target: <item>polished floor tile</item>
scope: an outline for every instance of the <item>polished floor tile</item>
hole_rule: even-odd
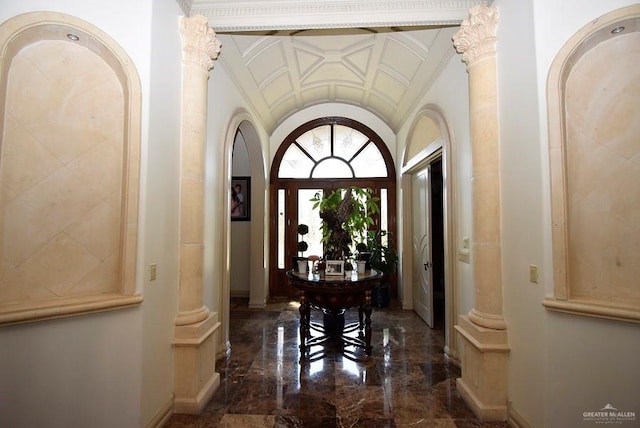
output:
[[[396,304],[384,309],[375,308],[372,317],[372,354],[367,359],[359,348],[345,347],[329,343],[311,349],[319,353],[309,361],[300,362],[298,311],[297,302],[272,302],[263,310],[249,310],[245,299],[232,299],[230,317],[230,355],[217,361],[216,366],[221,376],[221,384],[201,415],[172,415],[165,428],[185,428],[230,427],[234,428],[291,427],[350,427],[354,428],[401,427],[479,427],[506,428],[508,423],[482,423],[475,418],[456,390],[455,378],[460,377],[460,368],[443,356],[444,334],[441,327],[430,329],[414,312],[401,310]],[[344,315],[347,324],[357,321],[357,310],[350,310]],[[322,323],[322,316],[319,311],[312,311],[312,321]],[[346,358],[343,350],[352,351],[353,357]]]

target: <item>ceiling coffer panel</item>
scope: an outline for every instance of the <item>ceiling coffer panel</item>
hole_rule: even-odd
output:
[[[365,76],[371,64],[373,54],[374,46],[372,45],[370,46],[366,46],[353,51],[346,55],[345,55],[344,59],[345,63],[349,64],[353,69],[358,71],[361,75]]]
[[[325,58],[324,56],[316,52],[311,52],[306,50],[300,49],[294,49],[295,64],[297,65],[298,74],[303,78],[309,75],[313,70],[317,69],[324,60]]]
[[[373,111],[377,113],[381,117],[393,117],[396,107],[394,104],[390,103],[387,98],[383,98],[379,96],[375,93],[370,93],[368,101],[368,108]]]
[[[351,104],[361,105],[365,95],[365,91],[361,87],[355,86],[338,85],[340,84],[335,85],[335,93],[334,100],[337,102],[345,102]]]
[[[191,14],[199,13],[209,18],[209,23],[223,43],[220,59],[239,91],[269,133],[288,116],[308,106],[325,102],[341,102],[362,107],[376,114],[396,132],[445,67],[456,56],[451,38],[462,20],[468,18],[470,9],[486,2],[482,0],[409,0],[397,1],[319,0],[300,2],[285,0],[193,0]]]
[[[262,87],[262,94],[266,102],[269,106],[271,108],[284,98],[290,96],[294,93],[293,89],[293,85],[290,74],[286,72],[284,72],[271,80]]]
[[[395,70],[409,82],[413,79],[424,61],[428,52],[423,52],[421,56],[415,51],[405,44],[400,40],[388,37],[383,47],[383,52],[380,59],[380,62],[390,68]]]
[[[330,99],[330,88],[326,85],[322,85],[316,87],[308,88],[301,91],[300,96],[304,107],[326,101],[328,99]]]
[[[406,82],[403,82],[389,73],[381,69],[380,68],[376,74],[372,88],[372,91],[395,106],[398,104],[405,94],[407,87]]]
[[[281,42],[278,41],[270,44],[264,44],[263,48],[246,63],[256,85],[262,88],[266,83],[266,81],[276,74],[280,74],[288,71],[288,63],[283,50]]]
[[[276,119],[283,120],[298,109],[300,109],[300,105],[297,101],[296,96],[291,95],[286,98],[282,99],[279,103],[272,108],[267,111],[272,115],[274,122]]]
[[[304,87],[310,85],[316,86],[321,83],[329,85],[334,84],[339,82],[363,84],[364,80],[363,77],[345,64],[340,62],[325,62],[318,67],[301,81],[301,86]]]

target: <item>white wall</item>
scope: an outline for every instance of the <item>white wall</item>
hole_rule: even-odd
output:
[[[129,309],[0,328],[0,426],[37,426],[58,427],[81,426],[107,427],[120,426],[139,426],[140,420],[143,357],[142,332],[142,309],[138,307]],[[144,177],[146,169],[148,108],[150,25],[151,1],[115,0],[107,4],[102,1],[90,0],[79,2],[71,0],[34,0],[27,2],[0,0],[0,22],[20,13],[35,11],[56,11],[75,16],[96,26],[110,35],[130,56],[140,75],[143,93],[142,170],[142,183],[154,182],[155,177]],[[145,206],[141,211],[137,290],[143,292],[143,272],[145,241]],[[147,192],[143,184],[141,194],[141,205],[145,204]]]
[[[537,105],[536,58],[531,53],[535,51],[531,0],[524,0],[517,3],[505,1],[498,4],[500,19],[498,26],[498,56],[499,105],[502,217],[502,242],[504,311],[510,348],[508,372],[508,395],[512,409],[533,426],[542,426],[545,409],[544,390],[547,379],[545,358],[547,330],[545,312],[541,304],[544,297],[544,285],[529,283],[529,264],[538,265],[542,273],[546,270],[543,260],[544,205],[542,201],[542,190],[540,136]],[[541,397],[534,401],[530,397]]]
[[[181,44],[177,21],[182,12],[175,1],[154,2],[151,20],[150,74],[149,89],[149,132],[145,179],[147,194],[144,206],[144,257],[142,281],[145,285],[142,324],[143,367],[142,374],[142,424],[147,423],[155,417],[157,412],[172,403],[173,385],[173,353],[172,344],[175,316],[178,305],[178,271],[179,149],[181,102]],[[151,283],[148,276],[150,263],[157,264],[157,279]]]
[[[511,350],[509,358],[509,397],[512,410],[533,427],[562,427],[586,425],[582,412],[599,410],[609,403],[621,410],[640,412],[637,388],[640,383],[640,370],[637,363],[640,346],[638,325],[556,313],[542,309],[542,299],[553,292],[551,242],[546,93],[546,80],[551,63],[559,50],[571,35],[595,18],[615,8],[636,3],[632,1],[614,0],[604,2],[596,0],[527,0],[516,3],[506,0],[496,0],[500,14],[498,33],[498,61],[503,219],[503,275],[505,313]],[[528,278],[528,264],[538,264],[540,275],[539,284],[529,283]]]
[[[455,187],[456,201],[455,199],[457,217],[456,222],[458,242],[452,243],[456,251],[462,247],[462,237],[471,237],[472,230],[471,203],[471,191],[470,187],[471,173],[468,78],[466,68],[459,55],[453,55],[422,100],[418,103],[418,107],[410,114],[398,133],[397,159],[401,159],[409,139],[409,133],[419,110],[430,104],[436,106],[443,112],[451,133],[454,170],[453,182]],[[455,261],[455,269],[457,269],[458,309],[458,314],[452,318],[457,322],[457,315],[467,313],[473,306],[475,298],[472,277],[471,265]]]

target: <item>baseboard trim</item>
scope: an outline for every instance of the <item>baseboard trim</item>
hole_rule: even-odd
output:
[[[462,368],[461,362],[458,358],[458,355],[456,351],[451,348],[445,345],[444,350],[444,355],[446,360],[454,365],[459,368]]]
[[[249,298],[250,296],[250,291],[248,290],[230,290],[230,292],[229,293],[231,298]]]
[[[507,407],[507,411],[508,421],[514,428],[532,428],[532,426],[517,412],[510,402]]]
[[[196,397],[175,397],[173,405],[175,413],[184,414],[190,414],[195,415],[200,414],[216,390],[220,383],[220,377],[219,373],[215,372],[213,374],[206,384],[199,392]]]
[[[263,301],[255,302],[250,300],[248,304],[248,308],[251,309],[263,309],[266,307],[266,303],[263,299]]]
[[[164,403],[158,411],[152,418],[151,420],[147,422],[144,426],[146,428],[160,428],[164,426],[172,415],[173,413],[173,402],[174,398],[172,394],[168,399],[168,401]]]
[[[478,418],[479,419],[484,422],[493,421],[505,421],[507,418],[507,406],[497,405],[489,406],[482,403],[480,399],[476,396],[471,388],[470,389],[461,377],[456,380],[456,387],[458,391],[467,405]]]

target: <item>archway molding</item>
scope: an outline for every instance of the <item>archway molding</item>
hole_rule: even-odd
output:
[[[457,298],[458,294],[457,286],[458,282],[456,264],[457,223],[455,181],[455,174],[453,134],[443,111],[440,107],[434,104],[427,104],[417,112],[407,135],[407,142],[402,151],[401,157],[403,161],[400,184],[401,188],[400,199],[401,214],[403,219],[400,234],[402,241],[402,265],[400,283],[406,285],[402,288],[401,301],[404,309],[413,309],[413,292],[412,285],[413,261],[411,256],[412,252],[412,223],[413,219],[411,193],[411,176],[428,165],[433,160],[438,157],[442,157],[443,175],[443,203],[444,233],[445,273],[445,353],[454,358],[458,358],[455,336],[455,322],[458,312]],[[410,145],[418,140],[418,133],[422,131],[419,125],[425,118],[432,120],[438,127],[440,131],[440,137],[431,142],[409,159],[406,156],[413,150]]]
[[[222,186],[219,195],[226,195],[231,186],[233,146],[238,131],[242,133],[247,147],[250,162],[252,183],[251,196],[250,256],[249,263],[250,276],[249,295],[249,308],[265,308],[268,295],[268,253],[267,249],[268,241],[268,220],[262,213],[268,212],[266,180],[267,168],[267,158],[264,147],[268,146],[268,138],[260,133],[252,116],[244,109],[238,109],[232,115],[226,128],[224,139],[224,160]],[[229,317],[231,246],[231,223],[228,214],[222,222],[222,229],[218,252],[222,258],[220,273],[216,282],[221,286],[218,303],[221,311],[222,333],[220,339],[222,353],[230,349],[229,339]],[[223,213],[229,213],[231,208],[229,198],[223,197]]]

